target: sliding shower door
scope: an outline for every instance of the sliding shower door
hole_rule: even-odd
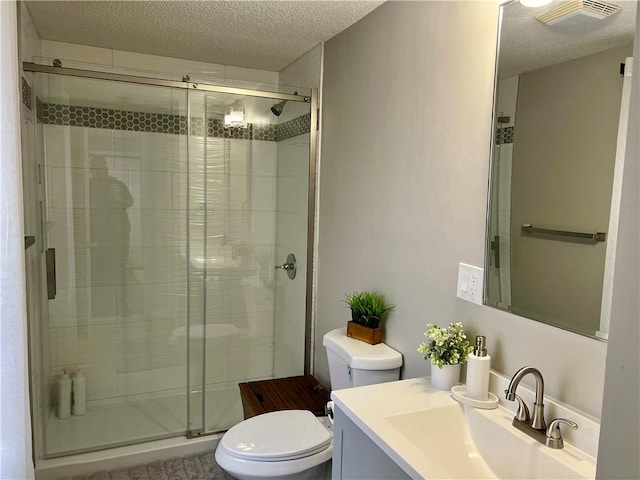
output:
[[[187,322],[187,120],[187,95],[184,90],[43,74],[37,77],[38,119],[42,125],[45,166],[43,174],[47,194],[42,209],[42,225],[46,246],[55,256],[55,267],[50,264],[49,275],[55,286],[49,285],[48,318],[42,318],[43,384],[39,396],[44,425],[44,453],[47,457],[176,435],[187,431],[187,344],[183,329]],[[86,379],[86,414],[60,418],[60,403],[67,404],[72,400],[58,391],[64,369],[72,378],[81,372]],[[76,413],[81,413],[80,392],[76,392]]]
[[[239,94],[190,91],[188,234],[189,240],[189,430],[191,435],[227,429],[243,419],[238,383],[277,376],[302,374],[304,370],[308,187],[309,171],[309,102],[289,102],[280,118],[271,113],[271,107],[280,100]],[[285,271],[275,267],[286,262],[289,252],[297,257],[297,276],[291,280]]]
[[[308,365],[309,343],[307,241],[311,221],[308,216],[310,191],[311,97],[222,87],[231,94],[200,90],[185,82],[154,82],[144,85],[129,77],[117,81],[71,76],[62,72],[34,74],[37,113],[33,136],[43,159],[39,180],[47,193],[38,198],[43,254],[47,258],[42,317],[32,325],[32,370],[33,410],[41,417],[36,427],[36,453],[46,458],[181,435],[193,436],[226,429],[243,419],[238,382],[302,374]],[[296,275],[279,268],[291,253],[296,257]],[[77,381],[69,397],[66,378]],[[278,102],[282,108],[278,117],[270,109]]]

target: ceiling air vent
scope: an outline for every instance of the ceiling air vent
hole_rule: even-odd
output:
[[[594,0],[572,0],[561,2],[536,17],[538,20],[547,25],[568,26],[578,26],[593,23],[594,20],[602,20],[620,11],[621,7],[613,4]]]

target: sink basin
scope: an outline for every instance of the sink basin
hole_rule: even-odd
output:
[[[554,450],[541,444],[511,426],[513,413],[502,407],[492,410],[480,410],[454,403],[449,403],[422,410],[385,417],[387,423],[429,459],[434,477],[447,478],[564,479],[575,479],[594,478],[596,464],[594,458],[566,444],[564,449]]]
[[[460,405],[447,405],[420,411],[388,417],[387,421],[406,438],[423,452],[430,457],[434,466],[441,470],[435,476],[439,478],[461,478],[465,479],[496,478],[483,459],[475,445],[466,424],[464,413]]]

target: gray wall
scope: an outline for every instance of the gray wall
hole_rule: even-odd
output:
[[[629,131],[626,153],[619,227],[609,342],[609,351],[606,363],[606,376],[597,472],[597,479],[640,479],[640,381],[640,307],[639,302],[640,282],[639,278],[640,260],[640,195],[639,170],[640,154],[640,85],[638,74],[640,70],[640,37],[636,31],[634,63],[633,67],[634,75],[630,102]],[[637,16],[640,21],[640,9]]]
[[[323,92],[323,132],[320,189],[316,345],[322,345],[323,333],[346,324],[349,314],[342,300],[346,292],[363,289],[380,290],[399,307],[388,317],[386,342],[404,355],[403,378],[429,375],[430,367],[416,351],[428,321],[443,325],[451,321],[462,321],[471,335],[486,334],[493,368],[509,376],[526,363],[536,365],[544,372],[547,393],[597,417],[601,416],[606,344],[497,310],[456,299],[458,261],[483,266],[492,102],[498,7],[494,2],[388,2],[326,44]],[[329,378],[324,350],[315,351],[315,375],[328,386]]]
[[[511,239],[512,311],[535,316],[592,335],[599,329],[606,246],[605,242],[595,244],[562,241],[523,234],[519,230],[524,223],[562,230],[591,232],[608,230],[618,127],[623,80],[618,68],[633,51],[630,44],[522,74],[519,81],[512,166]]]

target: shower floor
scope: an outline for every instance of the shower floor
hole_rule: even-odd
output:
[[[183,392],[168,395],[129,399],[124,399],[87,405],[87,413],[82,416],[73,416],[62,420],[57,418],[54,411],[49,412],[47,420],[45,453],[47,457],[51,457],[123,445],[172,436],[184,435],[187,428],[187,396]],[[214,431],[225,430],[243,420],[243,414],[238,385],[231,385],[206,391],[205,431]],[[192,413],[195,430],[200,422],[201,412]]]

